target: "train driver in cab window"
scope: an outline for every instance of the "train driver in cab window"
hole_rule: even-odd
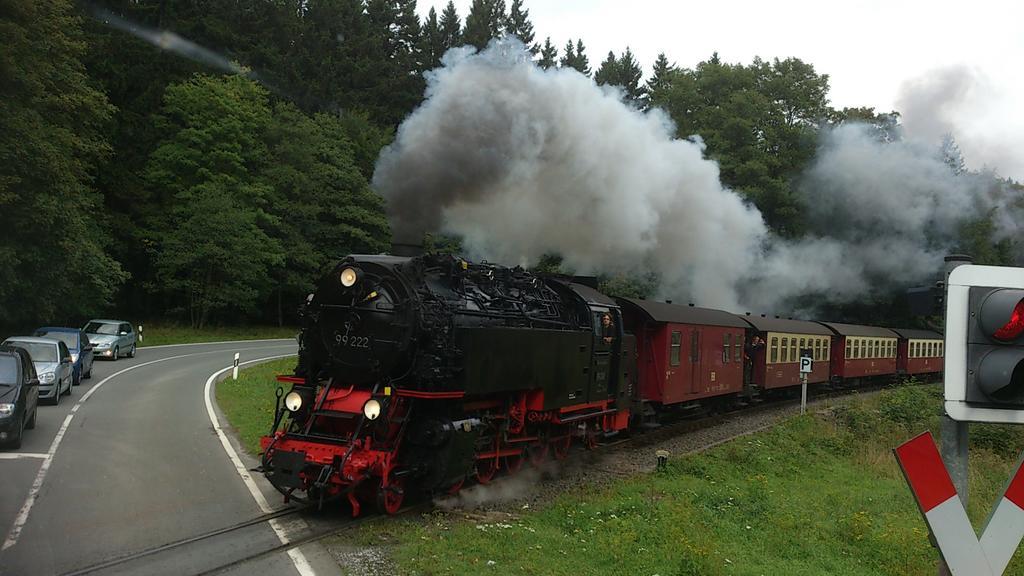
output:
[[[606,345],[611,346],[613,343],[616,336],[617,336],[611,314],[606,312],[607,313],[602,314],[601,321],[601,333],[603,341]]]

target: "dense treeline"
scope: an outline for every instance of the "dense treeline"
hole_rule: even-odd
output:
[[[824,125],[854,120],[873,122],[885,137],[899,138],[898,114],[877,114],[871,109],[832,110],[828,103],[828,77],[797,58],[730,65],[714,55],[692,68],[679,68],[661,53],[647,82],[631,49],[610,53],[595,67],[582,38],[538,40],[523,0],[475,0],[463,18],[451,2],[438,14],[433,8],[421,22],[414,0],[124,0],[78,5],[68,0],[3,0],[0,4],[0,69],[5,80],[0,87],[0,214],[0,325],[16,326],[69,321],[115,309],[119,316],[177,319],[199,327],[210,322],[286,322],[324,263],[346,252],[385,250],[391,240],[382,200],[369,186],[377,154],[423,97],[425,72],[438,66],[447,49],[465,44],[483,48],[492,37],[507,33],[520,37],[543,68],[568,67],[592,76],[597,83],[622,87],[623,100],[640,109],[661,107],[673,118],[681,138],[699,134],[721,167],[723,181],[756,204],[775,233],[792,237],[804,232],[794,179],[814,157],[817,133]],[[965,227],[965,244],[987,262],[1007,261],[1009,247],[991,242],[991,222],[980,221]],[[651,282],[616,278],[609,285],[623,293],[643,294]],[[949,145],[951,169],[964,169],[953,143]]]

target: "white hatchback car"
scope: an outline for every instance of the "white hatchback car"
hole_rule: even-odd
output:
[[[134,358],[136,350],[137,335],[130,323],[119,320],[93,319],[89,321],[83,329],[89,341],[94,347],[93,352],[95,357],[116,360],[123,356]]]

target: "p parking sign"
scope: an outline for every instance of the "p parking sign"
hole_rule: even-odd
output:
[[[800,364],[799,371],[803,374],[812,372],[813,364],[813,358],[809,355],[801,355],[800,360]]]

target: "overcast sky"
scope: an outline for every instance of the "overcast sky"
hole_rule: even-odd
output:
[[[1024,108],[1020,97],[1024,90],[1024,2],[935,2],[894,0],[849,2],[797,1],[776,2],[632,0],[525,0],[539,44],[549,35],[560,51],[569,38],[582,38],[592,67],[596,69],[609,50],[621,53],[629,45],[648,73],[657,54],[663,50],[672,62],[689,68],[717,51],[725,61],[749,63],[755,55],[765,59],[794,56],[813,64],[818,72],[830,75],[832,106],[870,106],[882,111],[897,109],[903,113],[906,130],[928,138],[939,138],[944,131],[954,133],[971,167],[996,166],[1002,174],[1024,180]],[[432,5],[440,12],[448,0],[419,0],[419,11],[424,18]],[[454,1],[464,22],[471,0]]]

